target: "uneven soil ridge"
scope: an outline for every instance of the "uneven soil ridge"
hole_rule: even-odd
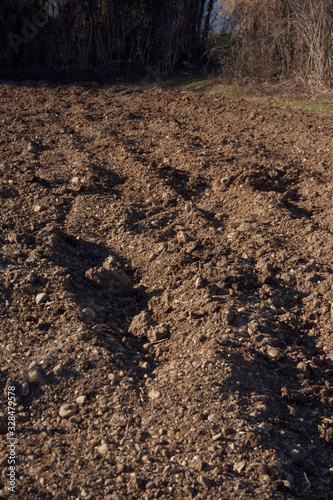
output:
[[[16,393],[16,492],[20,499],[257,499],[305,499],[326,500],[333,499],[333,376],[332,293],[333,217],[332,118],[191,92],[85,85],[59,86],[27,84],[3,83],[0,88],[0,200],[1,204],[0,267],[1,375],[2,410],[0,421],[1,498],[7,498],[8,440],[7,394],[9,386]]]

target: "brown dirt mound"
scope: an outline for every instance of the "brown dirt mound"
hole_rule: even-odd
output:
[[[276,499],[331,499],[333,486],[333,420],[332,251],[333,245],[332,118],[265,107],[249,102],[178,91],[73,86],[61,87],[2,84],[0,91],[1,134],[0,153],[1,248],[0,253],[1,376],[2,403],[1,426],[2,499],[8,496],[7,388],[15,388],[16,492],[21,499]]]

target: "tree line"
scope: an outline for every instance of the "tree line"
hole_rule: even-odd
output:
[[[0,7],[0,63],[2,69],[7,68],[61,71],[91,70],[110,71],[114,69],[124,70],[128,67],[137,72],[148,67],[156,72],[171,71],[184,59],[188,61],[197,61],[204,53],[210,25],[210,18],[214,0],[2,0]]]
[[[267,79],[299,76],[316,86],[321,85],[332,86],[333,76],[333,0],[0,0],[0,69],[6,69],[69,73],[82,70],[107,72],[128,70],[137,75],[149,72],[152,76],[167,74],[182,66],[182,60],[192,63],[204,62],[207,56],[223,69],[228,65],[234,76],[253,76]],[[212,18],[218,9],[222,21],[224,43],[218,59],[210,58],[213,37],[210,32]],[[218,53],[217,47],[213,46],[214,54]]]

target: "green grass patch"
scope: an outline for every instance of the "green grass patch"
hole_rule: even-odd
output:
[[[219,96],[234,99],[243,99],[263,105],[291,109],[297,109],[316,114],[333,116],[333,94],[331,99],[321,98],[321,96],[315,96],[312,98],[307,98],[295,95],[295,97],[288,95],[284,96],[280,89],[276,93],[276,88],[270,84],[257,88],[235,83],[227,83],[218,78],[207,75],[203,73],[194,75],[174,77],[166,79],[161,82],[152,82],[140,85],[141,88],[148,89],[158,85],[165,89],[199,92],[215,97]]]
[[[298,109],[315,114],[328,115],[333,116],[333,99],[324,99],[317,97],[310,99],[298,98],[296,95],[294,99],[284,97],[278,94],[276,95],[273,87],[268,87],[261,94],[257,92],[255,94],[245,87],[235,84],[218,83],[216,80],[201,77],[194,77],[190,79],[183,78],[178,81],[177,89],[202,91],[202,92],[212,96],[221,96],[234,99],[243,99],[265,105],[293,109]]]
[[[293,109],[300,109],[317,114],[328,115],[333,115],[333,103],[332,101],[321,99],[323,100],[312,100],[314,101],[307,100],[279,102],[275,104],[280,107],[285,107]]]
[[[206,75],[202,75],[197,75],[172,78],[166,80],[162,82],[162,87],[171,89],[196,90],[204,90],[208,83],[208,78]]]

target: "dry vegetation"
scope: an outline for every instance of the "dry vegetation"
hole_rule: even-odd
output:
[[[33,0],[4,0],[0,7],[0,60],[3,74],[15,71],[17,77],[23,72],[38,76],[41,72],[57,74],[61,71],[66,74],[74,74],[79,71],[94,72],[116,76],[141,77],[148,74],[154,79],[163,78],[187,64],[194,68],[210,67],[214,62],[216,70],[225,73],[227,67],[234,77],[254,76],[261,79],[301,78],[313,89],[331,87],[333,72],[333,0],[174,0],[170,1],[150,0],[65,0],[59,1]],[[210,37],[210,27],[216,10],[224,21],[222,25],[223,36]]]
[[[302,77],[314,88],[331,85],[333,73],[333,53],[332,49],[333,39],[333,2],[329,0],[228,0],[219,2],[221,7],[221,15],[226,21],[226,28],[232,35],[234,40],[232,62],[235,74],[259,77],[269,79],[280,77]]]

